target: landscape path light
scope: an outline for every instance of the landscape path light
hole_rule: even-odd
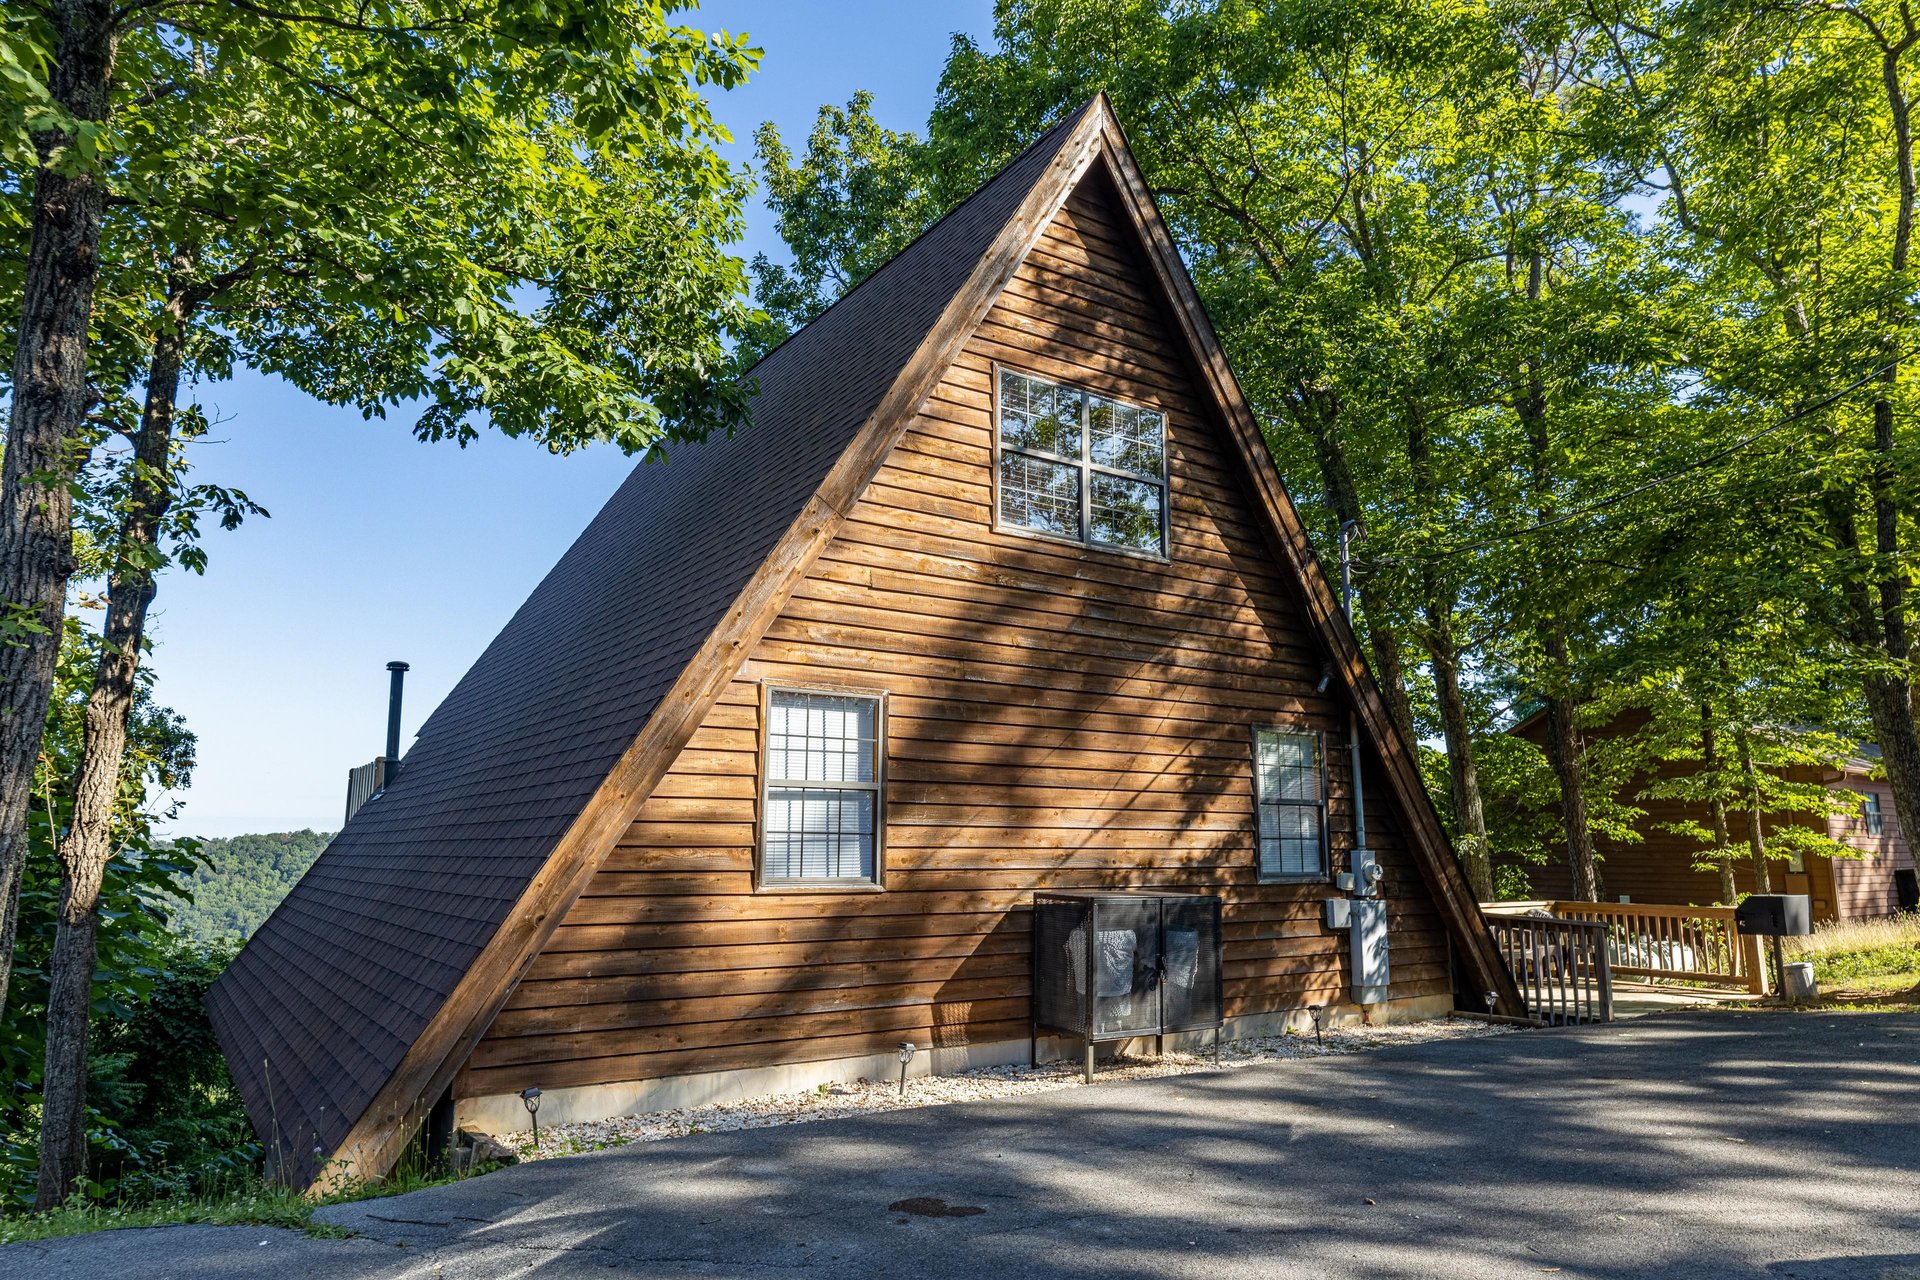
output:
[[[537,1117],[537,1112],[540,1104],[541,1090],[537,1087],[529,1087],[521,1092],[520,1096],[530,1117],[534,1145],[537,1152],[539,1148],[539,1139]]]
[[[916,1052],[916,1045],[911,1042],[901,1042],[898,1046],[898,1055],[900,1064],[899,1093],[901,1097],[905,1096],[908,1067]]]
[[[1312,1020],[1318,1047],[1324,1047],[1323,1034],[1324,1021],[1326,1009],[1326,1005],[1317,1003],[1307,1006]]]

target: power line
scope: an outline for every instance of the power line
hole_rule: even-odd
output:
[[[1850,383],[1790,413],[1764,429],[1676,469],[1609,496],[1545,520],[1433,552],[1367,558],[1368,564],[1432,563],[1560,526],[1615,506],[1692,473],[1713,466],[1792,425],[1828,407],[1896,368],[1902,361],[1920,349],[1908,350]]]

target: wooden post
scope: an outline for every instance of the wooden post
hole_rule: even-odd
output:
[[[1746,989],[1751,993],[1760,996],[1766,995],[1768,990],[1767,974],[1759,937],[1738,932],[1737,926],[1729,924],[1729,929],[1735,931],[1745,970]]]

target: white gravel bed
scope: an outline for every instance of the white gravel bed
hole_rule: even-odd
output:
[[[903,1098],[897,1080],[858,1080],[801,1093],[765,1096],[718,1104],[542,1127],[537,1148],[530,1130],[497,1136],[524,1160],[546,1158],[709,1132],[738,1131],[952,1103],[1013,1098],[1060,1089],[1087,1087],[1078,1062],[1050,1062],[1039,1066],[1009,1065],[938,1076],[910,1078]],[[1441,1019],[1404,1025],[1328,1028],[1320,1045],[1309,1031],[1225,1042],[1218,1069],[1234,1069],[1263,1062],[1354,1054],[1388,1046],[1500,1035],[1516,1028],[1461,1019]],[[1178,1075],[1215,1069],[1211,1054],[1170,1053],[1158,1058],[1125,1058],[1103,1062],[1097,1067],[1095,1084]]]

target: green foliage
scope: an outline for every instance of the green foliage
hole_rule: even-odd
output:
[[[481,12],[435,0],[359,5],[328,2],[297,11],[215,6],[185,21],[165,5],[120,8],[111,122],[92,164],[110,185],[89,371],[105,397],[94,426],[125,435],[136,428],[150,353],[158,335],[186,326],[188,378],[223,380],[239,362],[283,377],[321,400],[378,416],[405,410],[421,438],[467,440],[484,424],[562,452],[598,440],[636,451],[739,423],[747,395],[728,345],[749,323],[743,265],[724,248],[739,236],[745,183],[715,152],[724,135],[701,93],[740,84],[759,56],[741,39],[681,26],[654,0],[509,4]],[[45,16],[36,10],[8,20],[0,70],[28,100],[44,93]],[[0,220],[24,229],[31,190],[21,132],[0,152]],[[22,256],[0,255],[0,294],[18,291]],[[236,508],[210,490],[199,496],[223,517]]]
[[[187,785],[195,742],[174,713],[150,701],[151,672],[143,669],[121,788],[114,814],[115,855],[105,868],[92,999],[93,1032],[89,1062],[90,1198],[143,1199],[247,1174],[260,1156],[230,1083],[200,999],[231,955],[232,947],[204,948],[174,938],[164,903],[178,899],[207,862],[199,841],[156,839],[154,797]],[[49,959],[56,929],[60,881],[53,840],[66,826],[72,804],[65,785],[77,756],[98,641],[69,618],[36,786],[6,1027],[0,1038],[0,1208],[31,1203],[35,1165]]]
[[[312,1222],[315,1202],[294,1191],[273,1186],[257,1178],[200,1193],[137,1203],[104,1205],[77,1197],[67,1205],[48,1212],[0,1216],[0,1246],[116,1229],[192,1224],[226,1226],[244,1225],[281,1227],[320,1236],[342,1235],[346,1232]]]
[[[792,254],[792,261],[782,265],[759,253],[751,263],[755,297],[763,314],[749,342],[753,359],[805,324],[912,241],[937,212],[928,181],[922,146],[916,137],[883,129],[871,117],[872,93],[857,92],[844,109],[822,105],[804,154],[797,163],[772,123],[763,124],[755,133],[755,153],[762,175],[766,203],[776,216],[776,229]]]
[[[174,933],[203,945],[233,940],[244,941],[272,912],[328,844],[331,834],[305,830],[197,840],[203,864],[184,882],[182,894],[166,903]]]

